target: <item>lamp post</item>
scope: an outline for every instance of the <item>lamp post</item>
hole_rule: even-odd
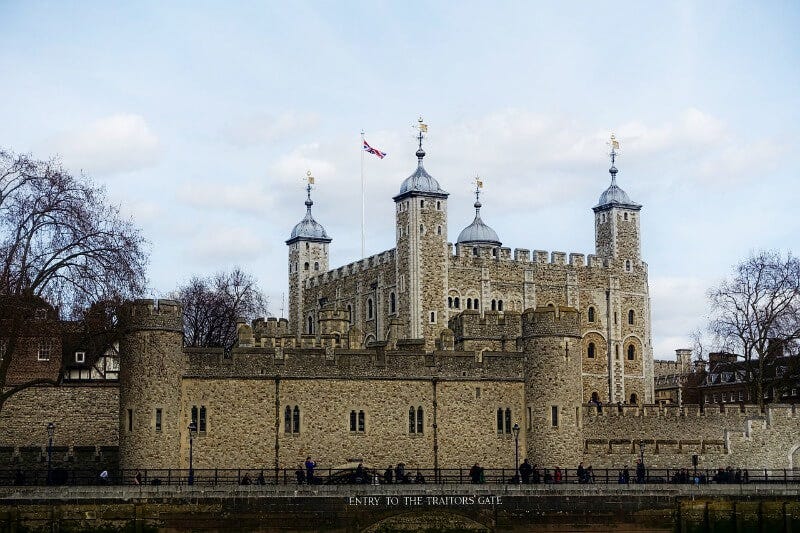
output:
[[[519,468],[519,438],[520,428],[518,424],[519,423],[515,423],[512,429],[515,441],[515,467],[517,482],[521,484],[521,480]]]
[[[189,435],[190,452],[189,457],[189,466],[188,485],[193,485],[194,480],[193,463],[193,436],[197,429],[197,427],[194,421],[193,421],[188,425]]]
[[[47,476],[46,481],[49,486],[52,482],[52,448],[53,440],[55,429],[55,425],[52,421],[47,424],[48,442],[48,447],[47,454],[48,452]]]

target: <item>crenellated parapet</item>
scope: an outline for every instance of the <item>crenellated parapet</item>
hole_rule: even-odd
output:
[[[124,327],[131,330],[157,330],[177,332],[183,332],[182,305],[174,300],[142,299],[126,303],[122,308],[119,320]]]
[[[581,338],[579,311],[572,307],[560,306],[558,307],[543,307],[526,310],[522,315],[522,334],[523,338],[542,337],[572,337]]]

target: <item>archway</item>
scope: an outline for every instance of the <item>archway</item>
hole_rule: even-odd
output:
[[[800,471],[800,443],[791,448],[788,455],[789,463],[789,468],[796,471]]]

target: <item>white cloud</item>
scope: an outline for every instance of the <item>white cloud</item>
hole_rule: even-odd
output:
[[[319,118],[315,113],[309,113],[287,112],[276,115],[260,112],[256,112],[231,122],[223,131],[223,137],[234,145],[244,147],[273,141],[280,138],[313,131],[318,126]]]
[[[186,252],[192,258],[202,263],[225,265],[247,263],[260,257],[269,247],[265,245],[262,238],[255,234],[249,228],[237,227],[215,227],[211,229],[197,228],[196,235],[190,242]]]
[[[299,146],[286,155],[282,156],[270,167],[272,176],[285,183],[299,183],[309,170],[315,175],[330,177],[336,174],[336,165],[328,156],[334,154],[322,154],[320,143],[310,143]]]
[[[50,151],[60,154],[66,166],[73,169],[80,169],[91,175],[110,175],[137,170],[155,165],[159,160],[162,150],[158,137],[150,128],[142,116],[135,114],[115,114],[95,121],[79,129],[64,133],[47,142]]]
[[[708,308],[707,304],[706,291],[713,284],[709,280],[697,277],[655,277],[650,279],[653,349],[655,358],[671,358],[676,348],[692,347],[690,336],[691,332],[704,326]]]
[[[242,184],[232,183],[223,184],[210,182],[200,183],[196,182],[179,188],[177,194],[178,200],[190,206],[206,210],[227,210],[240,213],[261,214],[272,208],[276,199],[265,190],[264,184],[250,181]]]

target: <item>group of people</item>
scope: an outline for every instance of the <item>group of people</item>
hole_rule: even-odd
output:
[[[319,484],[323,481],[314,474],[317,464],[309,455],[304,463],[300,464],[295,472],[296,479],[298,484]]]
[[[544,483],[561,483],[563,479],[563,472],[559,466],[551,470],[545,469],[541,470],[537,464],[531,465],[527,458],[519,466],[519,480],[515,477],[511,482],[520,482],[524,484],[530,484],[528,483],[538,484],[544,481]]]
[[[406,472],[406,467],[405,463],[400,462],[393,468],[391,463],[384,472],[383,478],[384,484],[399,483],[409,484],[413,482],[416,483],[425,483],[425,478],[418,469],[413,481],[410,474]]]

